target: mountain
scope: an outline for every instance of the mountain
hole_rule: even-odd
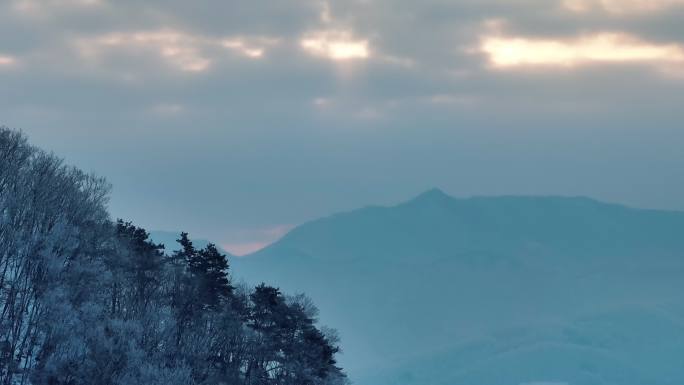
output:
[[[180,249],[180,245],[175,241],[180,238],[180,232],[162,231],[150,231],[150,239],[155,243],[162,243],[165,247],[165,252],[170,253]],[[195,248],[200,249],[204,248],[211,242],[204,239],[191,239]],[[218,251],[227,256],[232,258],[232,255],[220,247],[221,246],[216,245]]]
[[[580,197],[527,197],[521,196],[454,198],[435,188],[397,207],[372,206],[306,223],[267,248],[246,257],[233,260],[235,274],[249,282],[271,281],[288,291],[308,292],[321,309],[322,321],[339,330],[345,352],[341,361],[358,385],[502,384],[680,384],[684,379],[684,318],[684,213],[631,208]]]

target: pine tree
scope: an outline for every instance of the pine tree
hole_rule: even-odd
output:
[[[181,306],[188,282],[188,274],[189,261],[194,258],[197,252],[192,242],[190,241],[186,232],[181,232],[180,238],[176,240],[182,247],[180,250],[176,250],[167,260],[171,270],[171,284],[169,290],[169,295],[171,299],[171,306],[177,308]]]
[[[191,256],[195,255],[196,251],[197,251],[194,246],[192,242],[188,237],[188,232],[181,232],[180,239],[175,240],[182,246],[182,249],[174,252],[174,257],[184,261],[184,263],[187,263]]]
[[[195,256],[197,252],[189,238],[187,232],[181,232],[180,238],[176,240],[181,246],[181,250],[177,250],[168,258],[169,274],[169,280],[168,297],[174,316],[176,322],[175,329],[175,344],[177,348],[180,347],[184,335],[196,312],[196,304],[193,298],[193,290],[194,288],[193,279],[189,274],[188,269],[189,261]]]
[[[193,254],[189,258],[188,263],[191,274],[195,277],[199,285],[197,297],[201,304],[206,308],[215,310],[220,305],[226,302],[231,296],[233,292],[233,287],[230,282],[228,274],[228,264],[226,256],[218,251],[215,245],[210,243],[203,249]]]

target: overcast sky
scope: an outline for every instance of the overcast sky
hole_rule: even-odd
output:
[[[72,164],[107,177],[113,185],[111,212],[153,230],[188,230],[193,236],[212,239],[230,250],[241,254],[273,240],[293,226],[321,216],[366,205],[397,203],[434,186],[456,196],[513,194],[580,195],[642,207],[684,210],[684,0],[366,0],[346,1],[252,0],[248,1],[168,0],[1,0],[0,5],[0,124],[24,130],[33,142],[66,158]]]

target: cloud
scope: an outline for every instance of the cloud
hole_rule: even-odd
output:
[[[368,59],[371,54],[368,40],[355,38],[353,37],[351,32],[342,30],[325,30],[323,31],[316,31],[307,33],[300,41],[300,45],[303,50],[312,55],[325,58],[336,61],[342,61]]]
[[[86,7],[101,6],[105,4],[105,0],[14,0],[12,3],[15,10],[21,13],[34,16],[43,14],[55,8],[76,7]]]
[[[440,105],[454,105],[471,106],[477,103],[477,98],[471,95],[463,94],[437,94],[429,96],[426,100],[430,103]]]
[[[15,57],[6,55],[0,55],[0,68],[13,66],[17,63],[17,59]]]
[[[171,117],[176,116],[183,113],[186,109],[184,105],[173,103],[162,103],[152,106],[149,111],[152,115],[163,118]]]
[[[70,14],[89,13],[89,17],[94,12],[104,11],[107,7],[106,0],[10,0],[6,3],[9,5],[8,11],[19,20],[37,22],[57,21],[63,16]]]
[[[215,61],[217,55],[216,48],[223,48],[244,57],[255,59],[261,58],[264,54],[267,46],[271,46],[277,43],[277,39],[273,39],[261,37],[235,37],[215,38],[167,28],[147,31],[123,32],[114,32],[90,38],[79,39],[76,44],[82,57],[90,59],[98,59],[111,54],[138,56],[142,54],[152,53],[172,67],[185,72],[206,72]]]
[[[153,228],[166,228],[170,223],[183,224],[190,232],[227,244],[266,244],[272,237],[239,233],[239,229],[268,228],[277,223],[298,223],[336,211],[403,198],[422,188],[439,183],[473,193],[535,192],[538,186],[591,186],[607,186],[605,174],[619,180],[621,171],[649,165],[647,180],[654,184],[677,180],[669,175],[682,168],[682,115],[676,103],[684,97],[684,71],[680,58],[684,32],[680,7],[673,1],[651,0],[648,4],[628,0],[575,2],[575,12],[562,0],[361,0],[355,1],[309,0],[224,2],[211,0],[100,0],[9,0],[0,2],[0,115],[6,124],[25,129],[37,143],[61,153],[75,163],[110,178],[116,187],[112,203],[114,213]],[[682,202],[683,187],[670,185],[661,202]],[[648,186],[611,190],[647,201]],[[545,175],[518,175],[520,170],[533,170],[540,165],[567,171]],[[585,174],[589,168],[599,176],[569,182],[571,173]],[[483,30],[484,20],[506,19],[506,23]],[[670,148],[657,154],[639,146],[649,137],[651,148]],[[612,149],[630,155],[619,162],[609,154]],[[659,169],[656,157],[671,157]],[[634,180],[625,172],[623,187]],[[548,156],[538,149],[548,149],[559,155]],[[349,193],[350,185],[368,186]],[[179,187],[178,178],[193,182]],[[614,170],[605,165],[615,160]]]
[[[247,57],[256,59],[262,57],[265,52],[265,46],[271,46],[277,43],[278,39],[269,39],[263,38],[259,39],[259,43],[251,43],[242,38],[230,38],[222,41],[221,43],[223,47],[230,49]]]
[[[194,72],[206,71],[212,61],[201,52],[201,46],[204,42],[202,38],[174,30],[167,29],[165,30],[130,32],[116,32],[92,38],[81,39],[77,44],[82,56],[91,58],[114,52],[135,54],[141,51],[154,53],[171,65],[183,71]]]
[[[678,44],[661,44],[644,41],[634,36],[624,33],[611,33],[594,34],[577,38],[566,39],[531,38],[512,36],[486,36],[481,39],[480,48],[487,56],[491,66],[500,69],[511,69],[530,66],[571,67],[599,63],[647,63],[659,65],[684,62],[684,49]]]
[[[673,7],[684,5],[684,0],[563,0],[562,5],[568,10],[579,13],[585,13],[599,10],[614,14],[635,14],[647,12],[661,12]]]

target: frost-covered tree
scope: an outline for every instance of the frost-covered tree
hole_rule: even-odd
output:
[[[276,288],[264,285],[255,288],[235,287],[231,282],[226,257],[213,244],[197,251],[185,232],[179,237],[180,251],[165,256],[163,246],[151,242],[147,231],[128,222],[110,220],[106,209],[109,187],[104,180],[63,164],[59,158],[31,146],[21,133],[0,127],[0,385],[122,385],[155,384],[186,385],[199,384],[330,385],[345,382],[345,376],[336,365],[337,340],[332,333],[317,327],[315,307],[304,296],[286,297]]]
[[[135,226],[131,223],[118,220],[116,224],[116,238],[120,243],[118,251],[114,256],[118,261],[125,284],[119,291],[117,301],[125,304],[118,303],[115,310],[129,317],[144,313],[150,305],[160,293],[163,272],[162,267],[164,261],[163,246],[152,243],[146,230]]]
[[[0,384],[11,384],[16,381],[25,382],[50,335],[44,321],[54,311],[52,307],[65,305],[44,301],[51,296],[64,296],[63,280],[67,278],[67,272],[84,260],[95,257],[99,252],[98,233],[107,227],[108,221],[105,205],[109,187],[103,180],[67,166],[58,158],[30,146],[22,134],[0,127]],[[78,302],[82,298],[72,298]]]

